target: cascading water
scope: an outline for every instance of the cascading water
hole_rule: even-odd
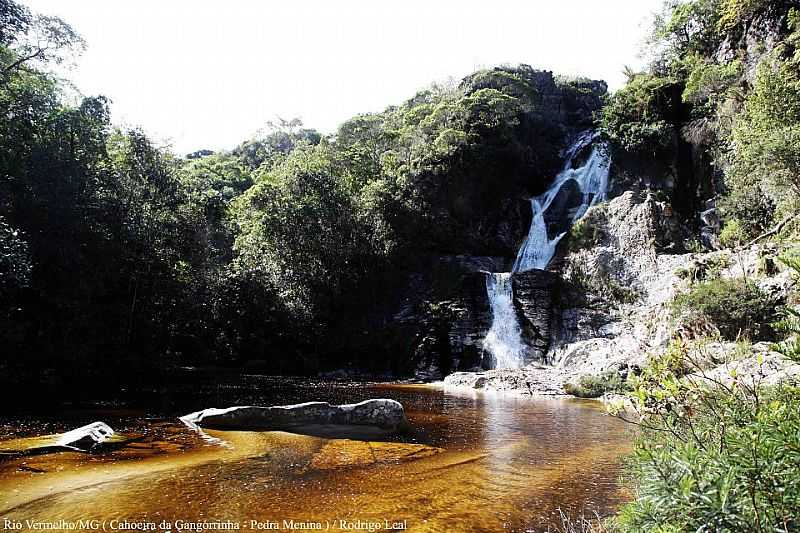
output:
[[[495,368],[520,368],[524,363],[524,356],[527,349],[522,337],[522,333],[513,301],[512,273],[546,268],[550,262],[560,241],[567,232],[563,232],[550,238],[545,215],[564,185],[571,180],[576,183],[581,193],[581,203],[566,213],[569,227],[581,218],[590,207],[605,199],[608,186],[610,160],[604,147],[595,145],[585,163],[580,168],[573,168],[575,158],[586,148],[595,143],[597,135],[593,130],[581,133],[565,154],[565,165],[547,191],[539,196],[531,198],[532,220],[528,236],[519,251],[511,273],[487,273],[487,292],[493,316],[492,324],[482,345],[494,358]]]
[[[545,269],[554,255],[556,247],[566,232],[562,232],[551,239],[548,234],[544,215],[565,184],[571,180],[576,182],[582,194],[582,201],[569,218],[569,225],[573,224],[583,216],[590,207],[604,200],[607,192],[610,161],[603,147],[595,146],[584,165],[578,168],[572,168],[575,157],[596,139],[595,132],[584,132],[567,152],[564,168],[555,178],[550,188],[540,196],[531,199],[533,216],[529,233],[518,254],[513,267],[513,272],[521,272],[537,269]]]
[[[483,342],[484,348],[494,356],[495,368],[520,368],[524,360],[524,352],[526,347],[523,341],[521,328],[517,318],[513,302],[513,294],[511,282],[511,273],[492,273],[487,275],[486,284],[493,317],[492,325]]]

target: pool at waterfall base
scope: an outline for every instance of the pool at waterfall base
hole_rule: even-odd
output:
[[[622,456],[631,448],[627,424],[605,413],[598,401],[534,398],[445,390],[440,386],[342,382],[326,382],[247,376],[241,380],[205,390],[178,391],[168,406],[77,409],[51,417],[29,415],[0,419],[0,449],[7,440],[67,429],[101,418],[118,431],[140,434],[142,438],[122,448],[104,454],[60,453],[0,460],[0,519],[22,524],[22,530],[32,530],[35,524],[53,524],[52,530],[70,530],[70,524],[106,523],[141,528],[150,523],[159,532],[168,524],[176,530],[207,529],[321,529],[334,530],[487,531],[543,531],[558,520],[560,510],[573,516],[612,513],[627,497],[619,482]],[[277,432],[191,430],[176,419],[185,410],[240,404],[271,405],[317,400],[348,404],[370,398],[393,398],[404,404],[411,431],[377,441],[365,441],[344,434],[333,438]]]

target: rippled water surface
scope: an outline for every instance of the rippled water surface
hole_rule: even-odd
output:
[[[429,386],[352,383],[318,383],[274,378],[246,377],[219,383],[154,392],[139,409],[74,410],[55,417],[9,417],[0,419],[0,437],[8,439],[69,429],[94,420],[104,420],[117,430],[141,435],[142,439],[128,447],[101,455],[66,453],[0,460],[0,516],[18,520],[53,520],[208,521],[227,520],[244,525],[287,520],[329,523],[335,532],[341,522],[403,523],[411,531],[542,531],[558,517],[558,508],[571,514],[613,511],[625,497],[618,484],[620,456],[628,450],[630,437],[624,423],[604,414],[599,405],[592,401],[533,399],[447,392]],[[332,439],[276,432],[207,432],[201,436],[178,424],[174,416],[206,407],[245,404],[267,405],[319,400],[350,403],[377,397],[394,398],[403,404],[412,427],[411,433],[371,443],[352,439]]]

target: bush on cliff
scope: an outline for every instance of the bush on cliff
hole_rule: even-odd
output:
[[[639,152],[650,156],[661,155],[671,145],[676,128],[671,124],[675,110],[675,95],[678,88],[674,79],[647,73],[632,74],[627,85],[615,93],[603,110],[601,118],[601,130],[614,146],[628,152]]]
[[[641,430],[628,470],[634,490],[634,500],[623,507],[611,523],[613,530],[667,532],[690,531],[793,531],[800,528],[800,479],[796,473],[800,460],[800,389],[795,381],[764,387],[763,374],[757,372],[752,379],[732,372],[729,381],[706,375],[699,362],[676,342],[664,354],[653,359],[640,375],[630,378],[634,390],[629,396],[633,412],[624,415],[640,425]],[[800,361],[797,340],[800,330],[795,312],[775,328],[790,336],[775,348],[792,361]],[[786,260],[789,266],[800,275],[800,261]]]
[[[609,370],[597,375],[584,375],[580,377],[577,384],[571,382],[565,383],[564,388],[566,393],[580,398],[598,398],[609,392],[621,392],[627,390],[627,384],[618,370]]]
[[[740,337],[755,339],[770,338],[773,334],[770,324],[775,319],[776,303],[753,283],[742,279],[729,279],[719,278],[696,284],[686,293],[677,296],[672,304],[673,310],[683,323],[699,320],[709,320],[719,331],[722,337],[727,340],[735,340]]]

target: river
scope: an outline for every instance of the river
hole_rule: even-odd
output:
[[[142,435],[140,441],[105,454],[58,453],[0,461],[0,518],[25,524],[93,520],[138,523],[230,521],[249,529],[293,520],[297,523],[331,525],[331,531],[393,525],[412,531],[542,531],[557,519],[559,508],[568,514],[613,512],[626,497],[619,483],[621,457],[629,450],[631,438],[624,423],[605,414],[598,402],[569,399],[539,399],[446,391],[437,386],[315,381],[253,376],[172,388],[154,393],[143,407],[111,405],[62,410],[56,415],[17,415],[0,418],[0,438],[7,440],[69,429],[99,419],[119,431]],[[412,430],[379,442],[274,432],[207,431],[201,435],[178,423],[176,416],[210,406],[288,404],[316,400],[347,404],[375,397],[394,398],[404,405]]]

